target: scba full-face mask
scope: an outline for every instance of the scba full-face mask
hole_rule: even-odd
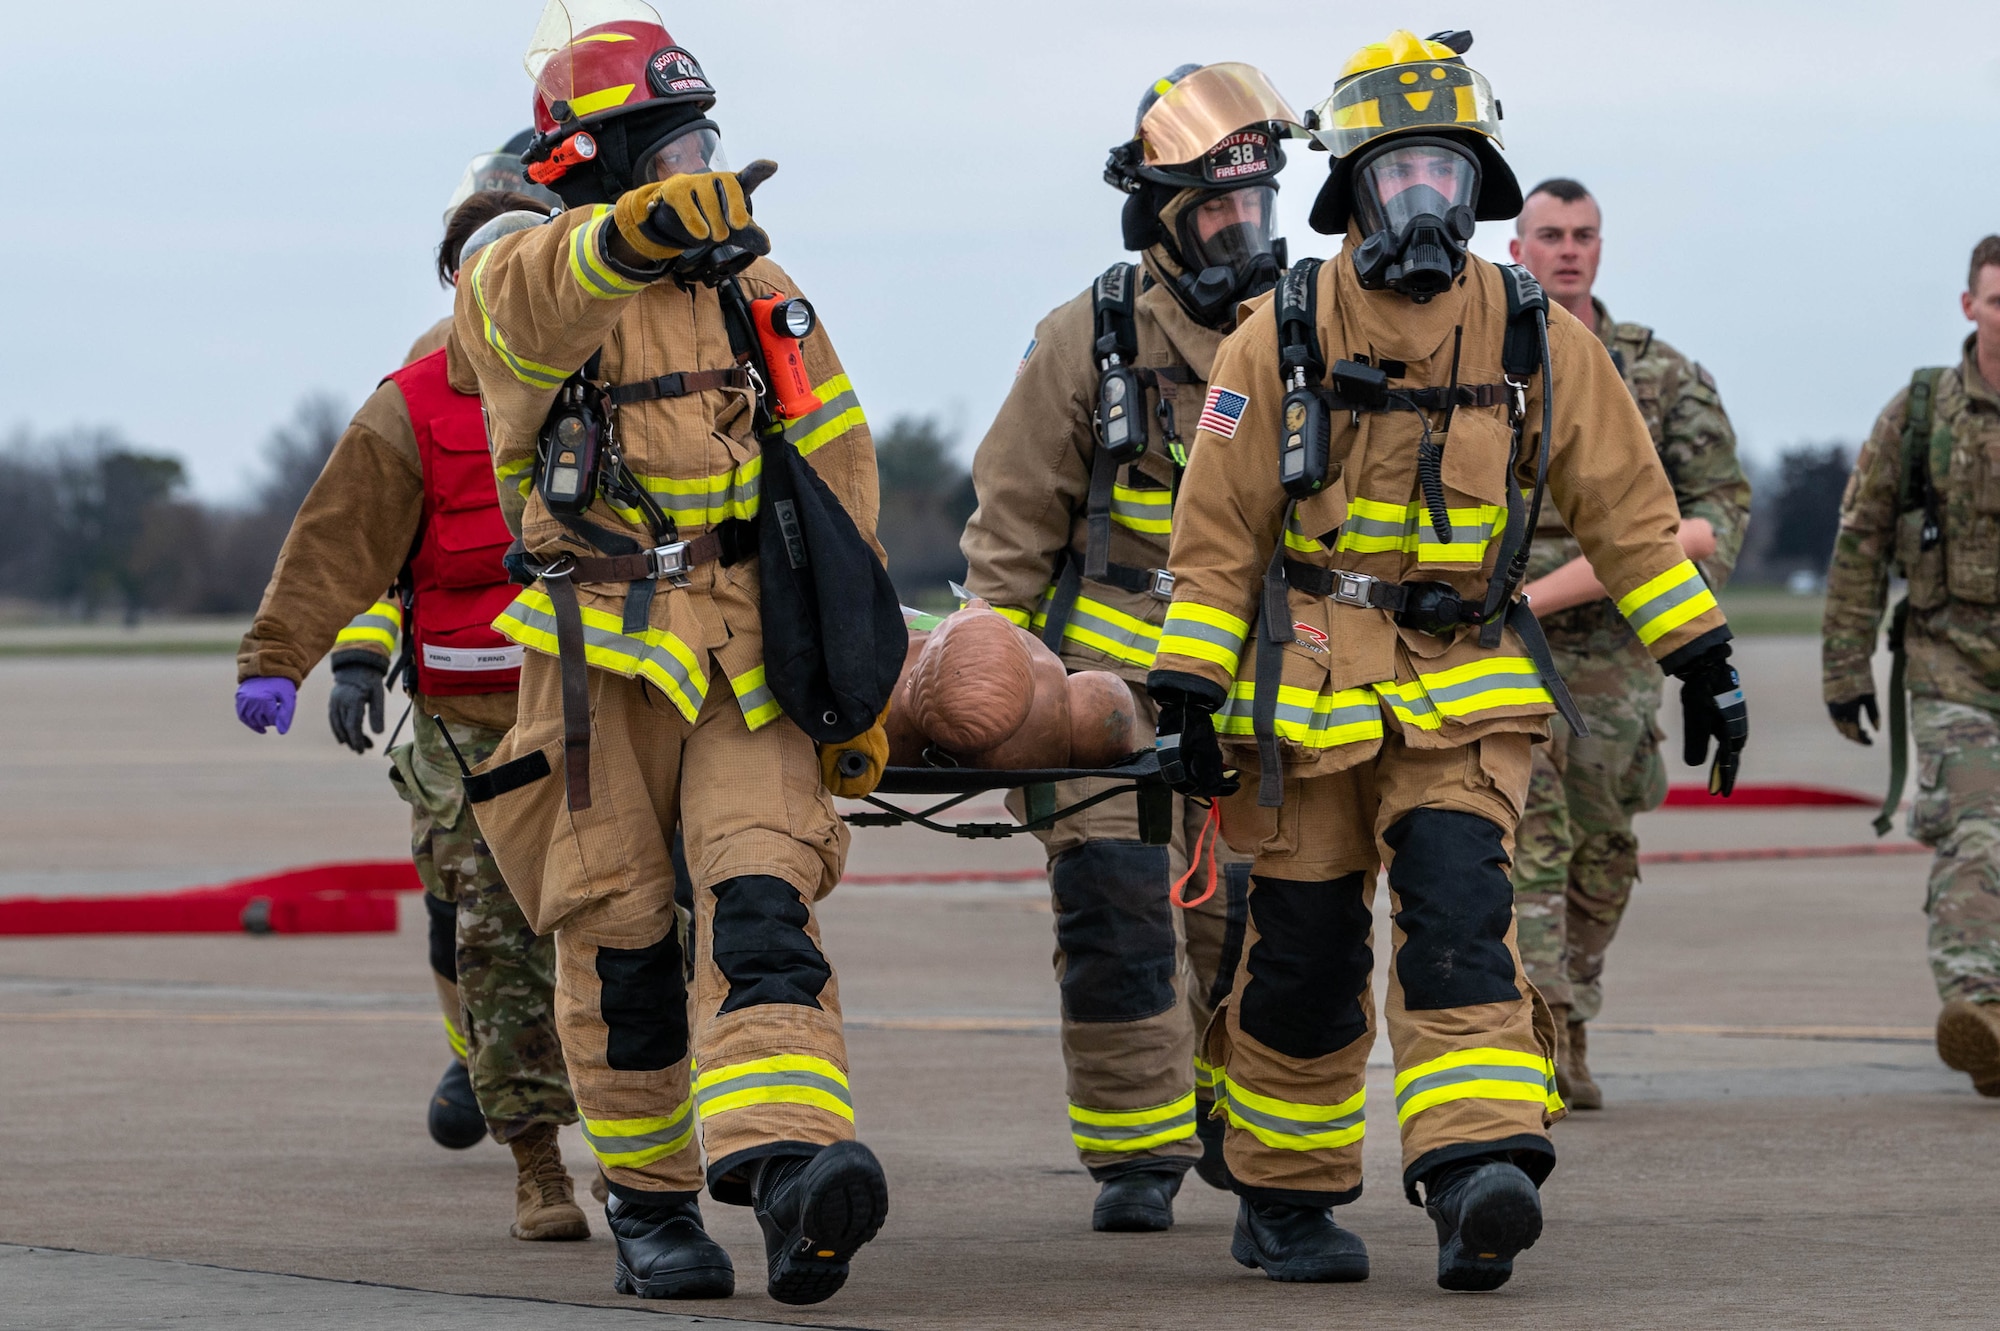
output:
[[[1274,286],[1285,265],[1284,243],[1276,236],[1275,183],[1285,164],[1282,140],[1299,130],[1299,117],[1259,70],[1241,63],[1181,66],[1149,87],[1139,106],[1133,138],[1112,149],[1105,173],[1106,181],[1129,195],[1122,220],[1126,247],[1152,253],[1179,303],[1199,322],[1217,328],[1230,326],[1238,303]]]
[[[1267,185],[1220,191],[1186,191],[1174,198],[1163,212],[1162,221],[1173,233],[1183,271],[1172,278],[1183,304],[1203,323],[1222,322],[1238,304],[1274,287],[1286,264],[1285,243],[1276,233],[1276,189]]]
[[[1363,289],[1391,289],[1421,304],[1448,290],[1463,269],[1474,230],[1481,171],[1473,152],[1444,138],[1396,138],[1358,160],[1354,174],[1354,215],[1363,238],[1352,259]]]

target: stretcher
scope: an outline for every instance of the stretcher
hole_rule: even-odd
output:
[[[889,827],[909,824],[967,839],[996,839],[1043,830],[1101,802],[1130,793],[1136,793],[1141,837],[1146,844],[1165,845],[1171,836],[1172,792],[1160,775],[1157,755],[1149,750],[1134,754],[1113,767],[988,770],[937,766],[888,766],[875,792],[863,799],[873,810],[843,813],[844,822],[861,827]],[[942,822],[937,819],[982,793],[1018,789],[1025,792],[1025,822]],[[1058,807],[1056,784],[1085,778],[1115,783],[1083,799]],[[938,802],[915,808],[921,800],[913,797],[944,797]]]

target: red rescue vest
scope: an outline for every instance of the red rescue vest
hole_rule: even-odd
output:
[[[522,652],[490,626],[516,595],[501,561],[512,539],[500,513],[480,399],[453,389],[447,377],[446,353],[442,348],[389,376],[403,393],[413,425],[423,472],[423,501],[420,534],[409,563],[412,605],[406,630],[419,693],[438,697],[516,691]]]

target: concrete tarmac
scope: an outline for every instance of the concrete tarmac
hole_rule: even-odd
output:
[[[708,1204],[708,1221],[739,1263],[736,1298],[698,1306],[641,1305],[610,1290],[611,1246],[599,1216],[585,1244],[525,1244],[510,1239],[512,1160],[496,1145],[446,1153],[423,1133],[425,1099],[447,1057],[425,964],[421,903],[409,900],[394,936],[0,938],[0,1327],[483,1327],[735,1324],[899,1328],[1411,1325],[1624,1328],[1993,1326],[2000,1285],[1991,1254],[2000,1109],[1938,1063],[1928,1038],[1937,1003],[1924,959],[1923,856],[1650,866],[1610,960],[1607,1008],[1591,1044],[1611,1107],[1558,1124],[1545,1234],[1498,1295],[1448,1296],[1434,1288],[1435,1233],[1401,1195],[1386,1049],[1372,1067],[1367,1193],[1338,1217],[1370,1243],[1374,1275],[1362,1286],[1275,1285],[1228,1258],[1234,1201],[1190,1178],[1168,1235],[1093,1235],[1087,1224],[1093,1191],[1067,1140],[1045,887],[1031,882],[842,887],[824,906],[827,947],[842,976],[860,1131],[888,1167],[892,1217],[840,1296],[811,1309],[785,1309],[762,1294],[760,1243],[748,1212]],[[205,883],[295,864],[404,854],[407,823],[376,758],[346,754],[325,733],[323,688],[309,683],[291,736],[248,736],[228,714],[229,664],[220,658],[0,659],[9,743],[0,755],[0,893],[128,891]],[[1883,752],[1846,745],[1822,719],[1813,639],[1756,639],[1742,647],[1754,732],[1744,779],[1879,788]],[[1869,842],[1868,811],[1661,812],[1641,822],[1647,850]],[[1033,842],[962,842],[916,830],[856,835],[852,873],[1032,868]],[[572,1130],[565,1151],[581,1179],[588,1156]]]

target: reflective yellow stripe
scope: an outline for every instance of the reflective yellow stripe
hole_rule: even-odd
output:
[[[1195,1133],[1195,1095],[1191,1092],[1165,1105],[1129,1111],[1095,1110],[1071,1103],[1069,1113],[1073,1140],[1080,1150],[1125,1153],[1145,1151],[1161,1145],[1192,1138]]]
[[[1492,538],[1504,530],[1506,517],[1505,507],[1492,505],[1447,509],[1447,518],[1452,537],[1450,542],[1439,543],[1425,502],[1390,503],[1358,497],[1350,501],[1347,516],[1335,544],[1335,550],[1365,553],[1395,552],[1414,553],[1426,563],[1482,563]]]
[[[1092,648],[1123,663],[1149,668],[1154,664],[1161,635],[1159,628],[1095,599],[1078,595],[1064,628],[1063,639]],[[1047,605],[1057,590],[1051,586],[1042,607],[1026,627],[1038,631],[1047,625]]]
[[[1284,543],[1287,548],[1302,553],[1315,553],[1324,551],[1326,547],[1319,540],[1305,532],[1299,524],[1296,508],[1288,517],[1284,533]]]
[[[1479,712],[1519,706],[1553,706],[1553,702],[1533,661],[1527,657],[1493,656],[1434,673],[1419,672],[1421,686],[1438,713],[1446,717],[1463,720]]]
[[[1160,656],[1177,655],[1210,662],[1220,666],[1233,677],[1238,669],[1240,651],[1250,629],[1246,622],[1226,612],[1193,601],[1176,601],[1170,607],[1160,633],[1157,651]]]
[[[1226,1115],[1231,1125],[1251,1133],[1257,1140],[1270,1148],[1299,1151],[1335,1149],[1359,1142],[1365,1134],[1365,1088],[1336,1106],[1290,1102],[1249,1091],[1238,1081],[1228,1078],[1225,1070],[1222,1081],[1226,1089]]]
[[[1648,645],[1709,610],[1717,608],[1717,602],[1692,561],[1684,560],[1671,569],[1637,588],[1618,601],[1618,608],[1631,625],[1642,643]]]
[[[1110,519],[1115,525],[1146,534],[1171,535],[1172,490],[1163,488],[1137,488],[1113,484]]]
[[[568,244],[570,270],[577,283],[589,295],[599,300],[621,299],[644,290],[646,285],[617,273],[605,260],[602,248],[607,228],[613,225],[613,209],[607,205],[598,205],[593,209],[590,221],[572,231]]]
[[[624,105],[636,88],[636,84],[614,86],[605,89],[572,97],[569,102],[573,114],[578,117],[588,116],[597,112]]]
[[[847,375],[840,373],[813,390],[823,406],[802,417],[783,422],[783,435],[804,456],[866,421]]]
[[[1552,1113],[1564,1108],[1554,1086],[1554,1064],[1538,1054],[1495,1048],[1477,1048],[1452,1052],[1399,1073],[1395,1081],[1399,1124],[1436,1105],[1464,1099],[1481,1099],[1539,1103]]]
[[[465,1037],[449,1017],[440,1014],[447,1034],[448,1045],[457,1058],[464,1059],[469,1056],[469,1044]]]
[[[534,458],[532,456],[497,465],[495,469],[496,487],[503,487],[512,481],[523,498],[528,497],[532,491]]]
[[[731,686],[739,701],[748,729],[754,731],[778,717],[782,710],[768,686],[765,666],[760,664],[750,671],[730,679]]]
[[[994,611],[1018,626],[1024,628],[1030,628],[1031,616],[1028,611],[1011,607],[993,606]]]
[[[518,357],[508,346],[504,336],[492,319],[484,292],[483,271],[499,247],[490,245],[482,249],[474,269],[472,281],[477,306],[480,311],[485,341],[515,376],[524,383],[540,391],[553,391],[569,378],[568,372]]]
[[[702,1071],[695,1080],[694,1091],[700,1114],[706,1118],[753,1105],[789,1104],[819,1109],[851,1122],[853,1114],[846,1075],[830,1061],[807,1055],[781,1055]]]
[[[385,651],[393,653],[402,624],[401,608],[397,603],[385,600],[377,602],[366,612],[358,616],[336,634],[335,648],[364,644],[381,647]]]
[[[694,650],[667,630],[648,628],[641,637],[624,634],[622,617],[584,606],[581,610],[587,663],[627,677],[640,676],[657,685],[691,724],[695,720],[706,695],[706,672]],[[504,612],[493,621],[492,627],[510,640],[547,655],[559,655],[553,605],[546,592],[531,587],[522,591]]]
[[[1312,750],[1379,740],[1385,731],[1377,695],[1366,687],[1318,694],[1309,689],[1280,685],[1275,720],[1277,736]],[[1254,736],[1255,682],[1246,680],[1233,683],[1228,700],[1213,720],[1217,733],[1238,736]]]
[[[642,1168],[686,1148],[693,1141],[696,1123],[693,1102],[689,1100],[682,1103],[670,1116],[637,1119],[601,1120],[581,1117],[580,1126],[586,1143],[602,1165],[609,1167]]]

